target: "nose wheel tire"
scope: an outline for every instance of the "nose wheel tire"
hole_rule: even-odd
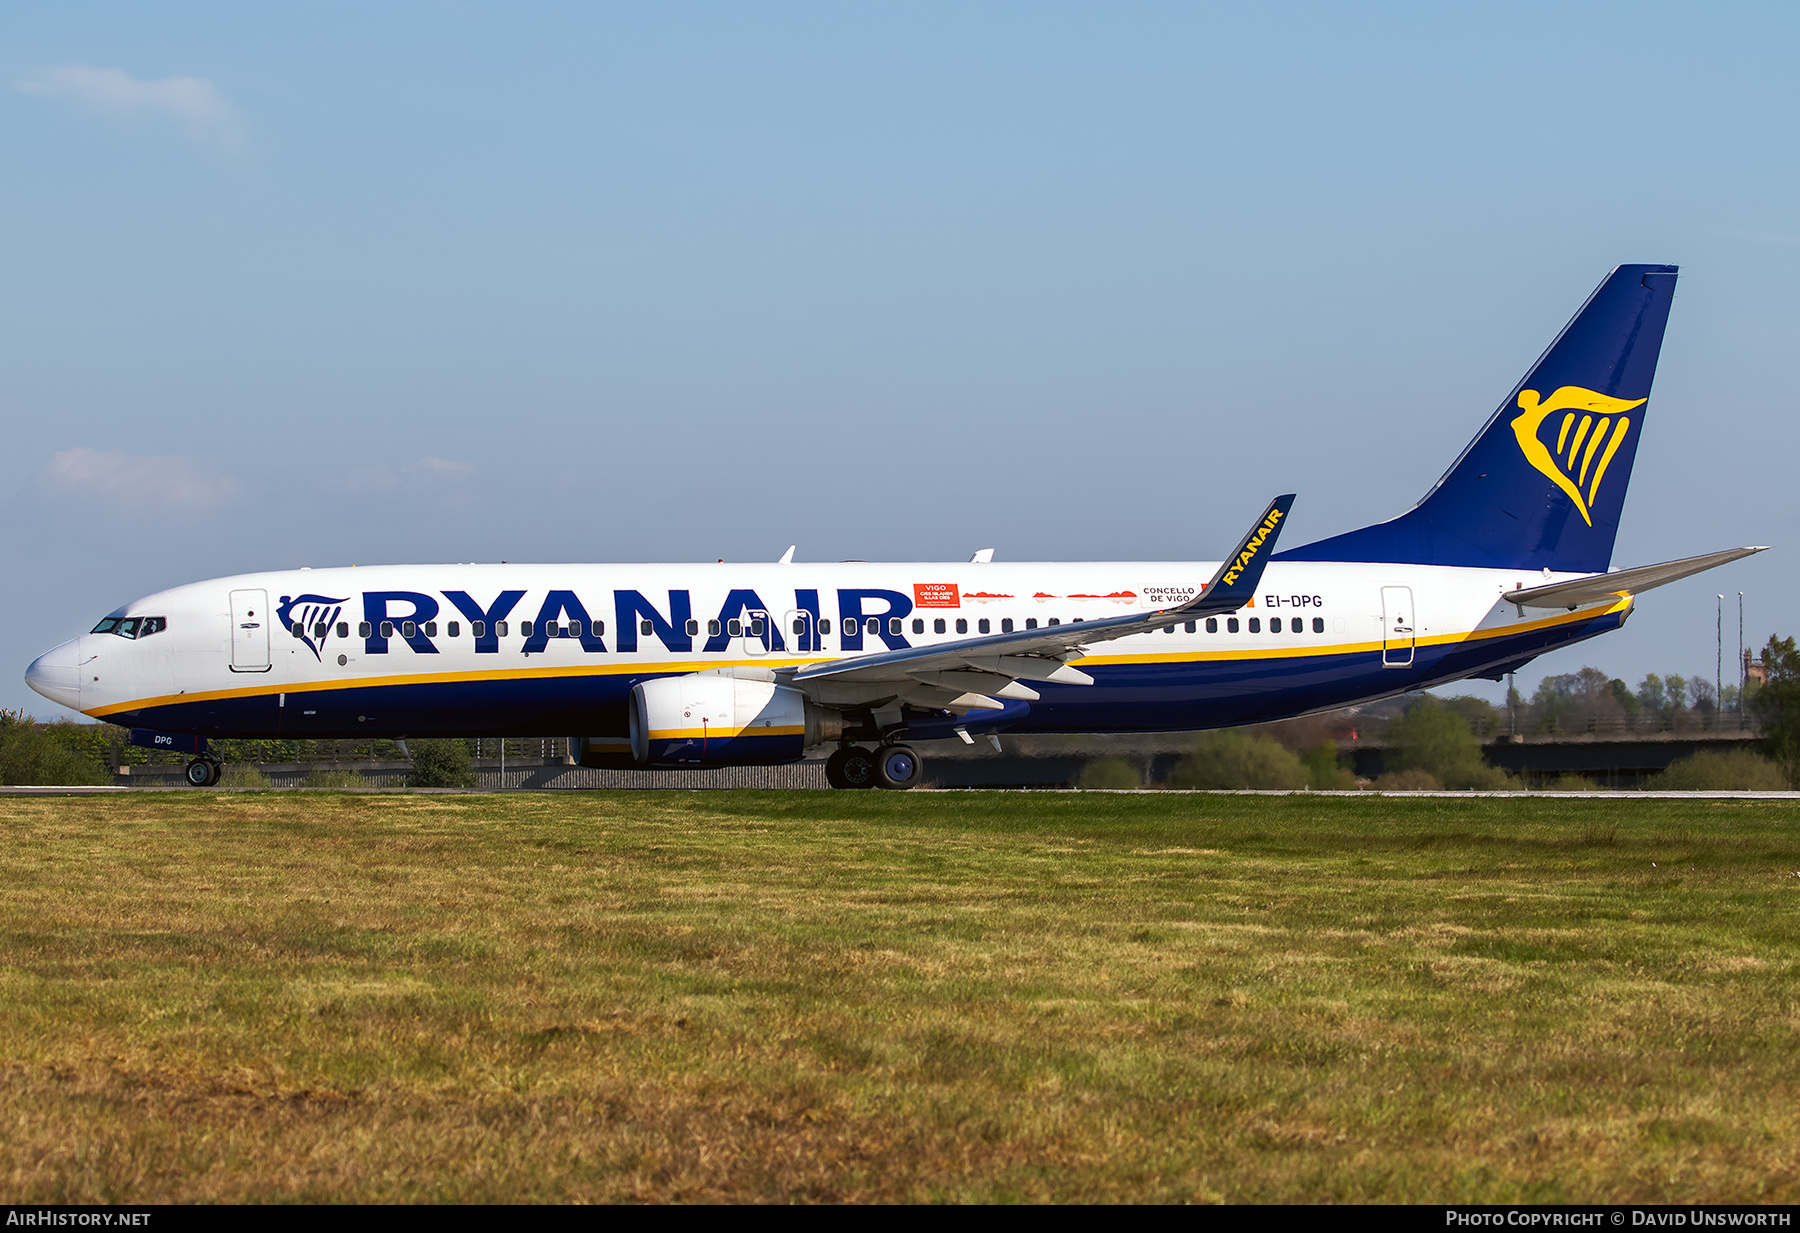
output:
[[[875,753],[876,775],[880,786],[886,789],[899,790],[910,789],[919,783],[922,770],[922,761],[913,749],[903,744],[895,744],[882,747]]]
[[[185,776],[189,785],[197,787],[207,787],[216,785],[222,776],[222,764],[209,758],[197,758],[189,762],[185,770]]]
[[[826,765],[826,775],[831,787],[846,789],[861,789],[874,787],[877,781],[877,767],[875,755],[865,748],[848,746],[839,749],[828,758]]]

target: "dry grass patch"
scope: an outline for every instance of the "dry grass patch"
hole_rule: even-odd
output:
[[[0,800],[0,1184],[16,1201],[417,1200],[1795,1200],[1800,1014],[1793,964],[1797,810],[1739,803],[774,793],[739,792],[423,797],[305,793]]]

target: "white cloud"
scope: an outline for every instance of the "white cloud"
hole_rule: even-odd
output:
[[[98,498],[136,508],[174,508],[199,509],[219,506],[236,496],[240,487],[234,479],[209,470],[193,459],[173,456],[134,456],[118,450],[102,452],[85,446],[53,454],[43,476],[50,486],[90,498]]]
[[[207,80],[195,77],[172,77],[159,80],[140,80],[118,69],[102,69],[81,64],[43,67],[34,76],[13,83],[16,90],[23,93],[67,100],[92,110],[118,115],[157,115],[176,120],[194,142],[222,149],[236,149],[244,143],[244,125],[234,106]]]
[[[434,456],[425,456],[404,467],[404,471],[446,480],[461,481],[471,477],[476,469],[473,464],[445,459]]]

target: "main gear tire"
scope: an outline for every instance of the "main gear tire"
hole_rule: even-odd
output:
[[[874,787],[877,781],[876,757],[869,750],[855,746],[847,746],[839,749],[828,758],[826,765],[826,775],[831,787],[845,789],[864,789]]]
[[[903,744],[890,744],[877,750],[875,756],[877,781],[882,788],[892,790],[905,790],[916,786],[920,781],[922,770],[922,760],[912,748]]]

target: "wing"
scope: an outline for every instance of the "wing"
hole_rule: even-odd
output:
[[[1288,494],[1276,498],[1193,600],[1176,607],[1003,634],[982,636],[805,666],[794,673],[790,681],[828,705],[895,696],[917,705],[955,710],[1000,709],[996,698],[1035,700],[1039,695],[1021,681],[1047,681],[1062,684],[1091,684],[1093,678],[1068,665],[1098,643],[1144,633],[1209,614],[1239,610],[1252,598],[1295,496]]]
[[[1574,609],[1583,605],[1613,598],[1622,594],[1636,594],[1766,550],[1766,546],[1736,548],[1669,562],[1505,592],[1502,597],[1505,601],[1527,607]]]

